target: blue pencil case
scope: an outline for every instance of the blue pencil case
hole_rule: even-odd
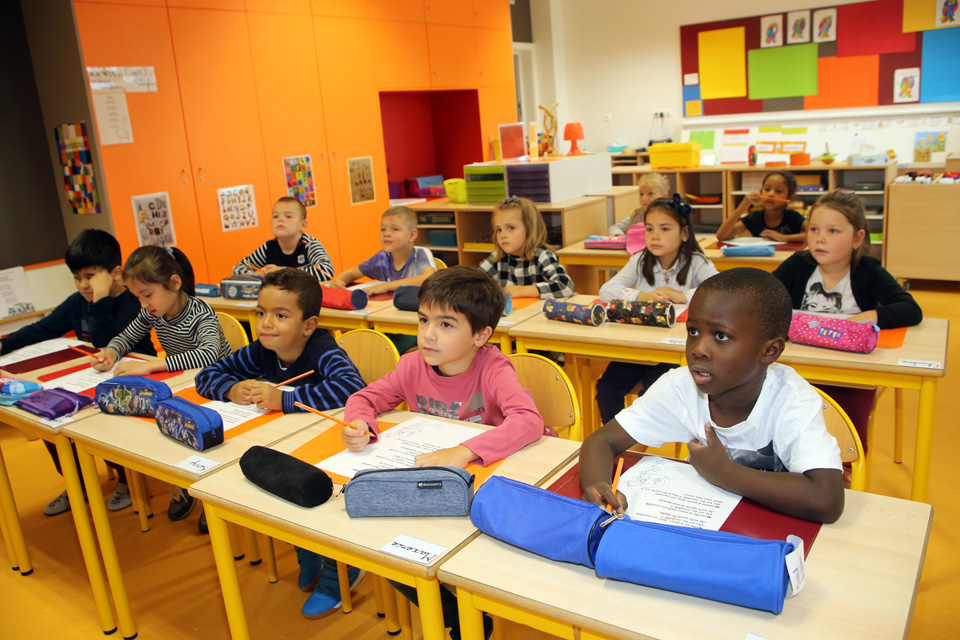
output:
[[[5,377],[0,377],[0,405],[6,406],[10,406],[19,400],[27,397],[43,389],[42,385],[38,383],[30,381]]]
[[[213,284],[197,283],[195,286],[195,295],[203,297],[218,297],[220,294],[220,290],[218,286]]]
[[[173,396],[168,384],[142,376],[119,376],[97,384],[96,389],[96,398],[98,406],[101,412],[110,414],[144,416],[154,416],[156,404]]]
[[[771,245],[760,245],[758,246],[724,246],[721,251],[725,257],[769,257],[774,255],[776,249]]]
[[[181,398],[172,397],[158,403],[155,409],[155,419],[159,429],[162,433],[199,451],[203,451],[224,442],[224,431],[221,417],[216,411],[200,406]]]

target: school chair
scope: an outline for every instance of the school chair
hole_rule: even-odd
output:
[[[535,404],[543,417],[544,424],[552,427],[558,431],[565,426],[568,430],[567,439],[578,441],[583,441],[583,427],[579,402],[572,384],[562,368],[548,358],[535,354],[523,353],[509,355],[517,374],[521,386],[530,390]]]
[[[845,463],[851,463],[852,475],[850,489],[858,491],[867,491],[867,476],[864,451],[856,429],[851,420],[840,406],[829,396],[818,388],[814,387],[821,396],[824,420],[828,430],[836,439],[840,448],[841,460]]]
[[[438,258],[434,257],[434,259],[436,270],[439,270],[447,268],[447,264],[442,260]]]
[[[232,351],[236,351],[241,348],[249,345],[249,339],[244,328],[238,319],[231,315],[223,312],[218,311],[216,314],[225,337]]]
[[[383,333],[369,329],[357,329],[345,333],[337,338],[337,344],[346,352],[357,368],[365,384],[370,384],[396,368],[400,355],[394,345]]]

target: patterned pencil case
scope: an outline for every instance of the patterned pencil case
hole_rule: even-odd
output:
[[[222,443],[224,439],[224,431],[221,417],[216,411],[198,405],[178,397],[172,397],[157,403],[154,416],[159,430],[166,435],[199,451],[203,451]]]
[[[42,385],[35,382],[6,377],[0,377],[0,405],[7,406],[11,406],[17,401],[27,397],[43,389]]]
[[[668,302],[631,301],[615,300],[608,303],[606,309],[607,321],[646,326],[668,328],[673,327],[676,321],[676,314],[673,304]]]
[[[218,297],[220,294],[220,290],[219,286],[213,284],[197,283],[195,286],[195,295],[203,297]]]
[[[220,290],[222,297],[230,299],[257,300],[262,283],[262,279],[251,276],[231,276],[223,279],[220,284]]]
[[[603,323],[606,319],[606,312],[604,306],[598,303],[586,304],[579,304],[553,299],[548,299],[544,302],[543,309],[545,316],[549,319],[592,326],[596,326]]]
[[[879,327],[871,321],[862,322],[839,318],[830,318],[799,312],[794,312],[788,334],[789,340],[796,343],[852,352],[871,353],[876,347],[879,337]]]
[[[100,383],[96,387],[96,401],[101,412],[121,415],[154,416],[156,404],[173,396],[168,384],[141,376],[120,376]]]
[[[367,306],[368,298],[366,291],[360,289],[348,290],[321,286],[322,294],[322,306],[324,307],[348,310],[362,310]]]
[[[15,402],[15,406],[35,415],[48,419],[53,419],[72,416],[81,409],[92,403],[93,399],[62,388],[55,388],[51,389],[44,389]]]
[[[344,487],[345,506],[349,517],[418,517],[465,516],[470,515],[474,491],[474,476],[463,468],[448,466],[434,467],[360,470]]]
[[[775,251],[774,246],[768,245],[763,245],[759,246],[726,246],[721,249],[724,256],[729,257],[769,257],[774,255]]]

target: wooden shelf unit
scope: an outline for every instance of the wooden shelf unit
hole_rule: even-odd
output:
[[[960,262],[955,257],[956,239],[960,234],[960,219],[957,215],[956,205],[960,192],[960,185],[936,184],[893,184],[888,188],[887,233],[883,247],[885,267],[896,277],[952,281],[960,281]]]

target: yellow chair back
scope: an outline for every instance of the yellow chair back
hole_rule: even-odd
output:
[[[840,449],[842,462],[851,463],[852,475],[850,489],[860,491],[866,491],[866,475],[865,456],[859,436],[854,425],[846,413],[836,402],[820,389],[816,389],[823,400],[822,404],[824,419],[828,430],[836,439]]]
[[[226,339],[232,351],[236,351],[241,348],[249,345],[249,339],[243,326],[237,318],[229,314],[217,311],[216,314]]]
[[[336,339],[338,345],[346,352],[357,368],[365,384],[370,384],[395,368],[400,356],[395,346],[383,333],[369,329],[356,329],[343,334]]]
[[[534,401],[544,420],[544,424],[559,430],[566,427],[568,440],[583,441],[583,429],[579,402],[572,384],[563,369],[554,362],[537,354],[523,353],[509,355],[514,366],[521,385],[531,391]]]
[[[447,264],[442,260],[438,258],[434,257],[435,266],[437,270],[439,270],[447,268]]]

